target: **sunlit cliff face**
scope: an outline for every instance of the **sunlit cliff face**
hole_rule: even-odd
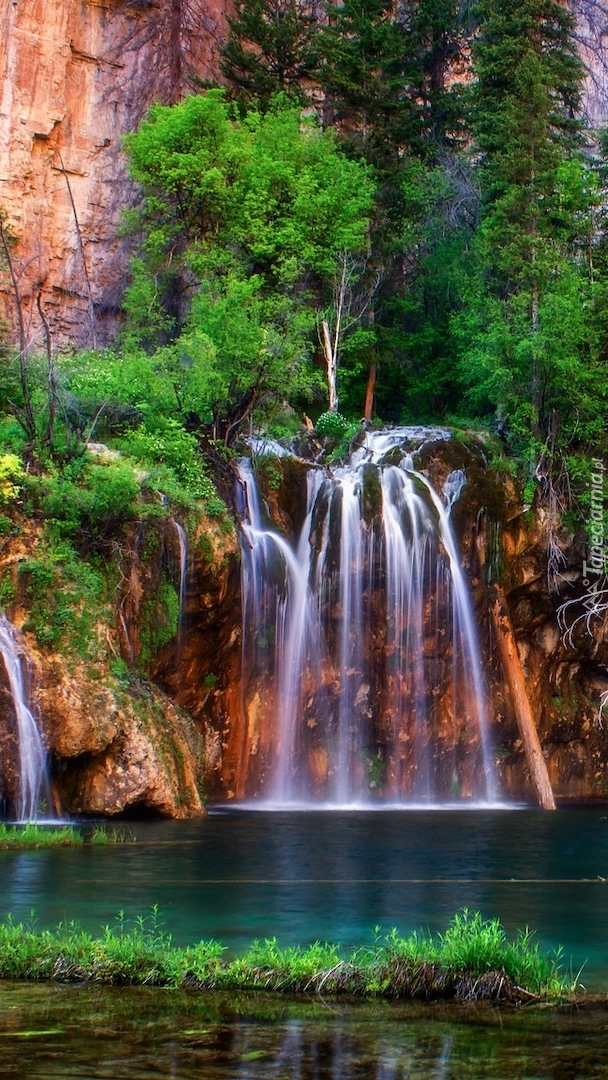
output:
[[[44,329],[36,301],[39,296],[55,344],[99,345],[111,338],[116,329],[129,252],[128,242],[117,236],[122,209],[134,199],[134,189],[127,177],[120,136],[135,127],[153,101],[175,101],[188,86],[191,73],[207,80],[217,75],[217,48],[225,26],[222,0],[156,3],[116,0],[103,3],[68,0],[50,5],[30,0],[7,3],[0,17],[2,95],[0,109],[0,203],[18,243],[13,256],[27,344],[44,342]],[[14,289],[3,295],[2,307],[17,332]]]

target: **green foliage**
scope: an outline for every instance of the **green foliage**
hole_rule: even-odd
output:
[[[315,425],[315,429],[319,435],[339,439],[343,436],[349,425],[348,420],[338,412],[324,412],[318,419]]]
[[[79,462],[76,477],[66,469],[51,473],[46,480],[46,492],[41,503],[41,508],[50,527],[61,538],[73,541],[82,549],[91,550],[107,542],[128,522],[136,517],[136,500],[139,493],[139,486],[131,466],[121,461],[111,461],[101,464],[87,462],[82,468]]]
[[[265,454],[263,455],[257,455],[254,462],[255,471],[260,479],[264,488],[271,491],[279,491],[283,483],[283,471],[281,463],[281,459],[271,454]]]
[[[111,621],[111,588],[114,583],[106,567],[94,559],[85,560],[66,542],[50,548],[41,547],[35,557],[19,562],[19,573],[28,609],[28,619],[25,628],[33,633],[41,646],[56,649],[60,648],[68,655],[95,661],[103,650],[97,631],[98,623]]]
[[[69,846],[78,846],[84,843],[82,831],[72,826],[49,827],[31,823],[17,826],[0,823],[0,850],[22,850],[41,849]]]
[[[252,423],[288,433],[304,410],[315,416],[324,398],[318,324],[336,316],[342,268],[356,267],[348,300],[340,309],[340,407],[347,416],[359,416],[369,373],[378,373],[375,410],[385,421],[434,420],[464,413],[499,430],[511,453],[497,464],[504,471],[529,473],[543,461],[539,498],[554,490],[552,476],[569,468],[575,481],[587,451],[600,454],[606,446],[608,255],[606,219],[608,168],[586,145],[580,114],[582,71],[572,13],[558,0],[480,0],[472,6],[451,0],[405,0],[398,12],[384,0],[328,2],[321,21],[293,0],[237,0],[222,61],[237,101],[217,87],[171,107],[155,105],[137,131],[125,137],[132,178],[142,187],[141,206],[125,215],[125,229],[140,239],[125,297],[125,327],[116,351],[55,354],[51,372],[48,355],[0,349],[0,503],[43,512],[54,540],[67,539],[83,552],[107,549],[137,512],[188,511],[201,498],[212,516],[225,512],[200,452],[210,438],[230,445]],[[139,476],[135,487],[125,459],[113,465],[70,463],[94,435],[127,456]],[[15,243],[6,214],[0,214],[3,270],[8,288]],[[326,430],[343,452],[356,429]],[[20,456],[43,467],[20,473]],[[323,102],[322,128],[313,118]]]
[[[350,149],[385,168],[389,162],[395,165],[398,158],[398,148],[409,147],[418,140],[420,129],[420,111],[414,90],[422,87],[422,73],[420,59],[405,20],[393,17],[394,10],[388,0],[345,0],[342,4],[327,3],[328,23],[319,28],[317,47],[320,57],[318,78],[339,121],[348,123]]]
[[[575,45],[573,18],[560,3],[512,0],[480,1],[481,28],[474,47],[476,81],[472,90],[474,135],[481,162],[483,214],[474,244],[464,308],[453,324],[461,343],[463,380],[468,388],[468,401],[481,411],[498,407],[509,426],[511,438],[521,453],[537,458],[550,431],[565,446],[574,435],[592,442],[604,433],[597,409],[603,394],[599,342],[589,313],[594,303],[594,283],[585,245],[599,193],[591,167],[580,151],[580,125],[575,119],[581,94],[582,70]]]
[[[138,131],[126,138],[132,173],[145,190],[138,226],[143,231],[143,251],[133,279],[139,300],[127,295],[127,350],[145,346],[154,370],[160,369],[173,389],[179,413],[231,441],[248,415],[272,402],[311,394],[320,379],[311,362],[316,300],[344,251],[363,250],[374,191],[370,173],[358,162],[348,161],[339,151],[332,131],[323,132],[283,98],[263,115],[251,113],[239,120],[221,90],[212,90],[172,107],[155,106]],[[150,321],[145,314],[153,300],[164,314],[151,320],[157,328],[156,349],[150,339]]]
[[[73,923],[62,923],[55,931],[37,930],[33,922],[17,924],[10,917],[0,924],[0,979],[23,979],[88,980],[102,983],[209,989],[270,989],[291,992],[348,993],[366,996],[409,997],[490,997],[500,1000],[529,1000],[530,996],[558,998],[566,988],[559,976],[559,959],[542,955],[527,929],[510,943],[498,920],[484,920],[479,913],[458,912],[445,933],[434,938],[416,934],[404,939],[394,930],[383,938],[378,927],[372,947],[352,950],[346,957],[335,944],[316,942],[304,947],[281,947],[275,938],[254,942],[242,956],[226,960],[224,947],[216,941],[203,941],[185,948],[176,947],[162,925],[156,905],[148,916],[128,920],[120,911],[113,925],[104,926],[101,936],[93,937]]]
[[[0,610],[4,610],[11,607],[15,601],[15,590],[11,575],[5,571],[0,578]]]
[[[209,354],[209,345],[199,336],[172,347],[166,346],[149,355],[140,349],[123,352],[87,353],[65,357],[61,363],[62,376],[72,397],[80,402],[80,408],[97,417],[97,427],[123,454],[132,457],[139,470],[155,470],[156,476],[142,478],[142,485],[149,488],[153,484],[179,506],[187,505],[198,498],[210,498],[216,495],[215,488],[208,475],[197,437],[186,425],[193,414],[204,412],[205,359]]]
[[[25,474],[21,460],[15,453],[8,453],[6,454],[0,454],[0,505],[9,505],[16,499],[19,494]]]
[[[159,650],[177,636],[179,620],[179,596],[174,586],[167,576],[163,573],[156,595],[145,600],[142,606],[142,622],[140,632],[140,649],[139,662],[142,669],[146,671]]]
[[[151,431],[145,423],[126,436],[121,441],[123,448],[141,465],[161,465],[165,466],[184,489],[195,497],[207,498],[216,493],[213,484],[205,472],[204,462],[195,436],[185,430],[183,426],[172,417],[158,419]]]
[[[314,36],[318,27],[313,17],[294,0],[236,0],[234,17],[228,19],[229,33],[221,52],[221,70],[234,86],[239,97],[266,110],[278,93],[284,93],[300,105],[304,104],[303,80],[309,78],[314,64]]]

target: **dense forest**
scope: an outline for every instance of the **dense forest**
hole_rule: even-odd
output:
[[[588,477],[605,448],[608,257],[605,233],[608,139],[585,125],[581,103],[584,75],[573,17],[558,0],[402,0],[346,0],[313,9],[294,0],[238,0],[221,57],[225,86],[194,86],[185,101],[155,108],[123,144],[142,197],[124,216],[123,228],[135,246],[121,332],[111,351],[56,352],[47,327],[47,349],[37,355],[5,336],[0,383],[0,500],[6,509],[20,491],[52,526],[56,540],[88,552],[103,547],[131,515],[143,485],[183,507],[203,498],[212,513],[223,510],[207,467],[224,461],[241,435],[260,429],[279,437],[314,424],[318,433],[347,441],[362,423],[431,422],[494,431],[503,468],[518,476],[556,513],[584,508]],[[0,217],[1,273],[14,286],[13,235],[6,217]],[[85,444],[98,441],[121,453],[103,461],[84,455]]]

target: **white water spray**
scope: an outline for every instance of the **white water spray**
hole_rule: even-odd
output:
[[[188,558],[187,536],[183,527],[176,519],[170,518],[176,533],[179,549],[179,598],[178,621],[178,632],[177,649],[178,661],[181,657],[183,642],[184,619],[187,582]]]

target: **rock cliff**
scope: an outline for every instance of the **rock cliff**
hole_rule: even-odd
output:
[[[0,601],[16,629],[30,676],[30,694],[49,756],[54,798],[63,811],[72,814],[192,816],[204,812],[201,792],[213,802],[254,796],[264,789],[276,739],[272,693],[261,667],[243,667],[240,553],[236,530],[228,515],[212,518],[201,511],[180,526],[167,514],[149,514],[130,526],[105,554],[74,565],[61,548],[50,553],[36,519],[17,514],[4,519],[0,548]],[[506,474],[481,467],[479,454],[456,441],[434,446],[419,467],[440,487],[450,471],[465,466],[471,481],[452,513],[480,634],[494,761],[503,797],[535,803],[535,791],[489,611],[491,582],[499,579],[505,593],[532,712],[557,801],[608,798],[608,760],[602,704],[608,696],[608,628],[600,597],[595,610],[584,569],[584,539],[561,528],[553,535],[546,513],[523,506],[520,492]],[[433,616],[423,636],[425,657],[435,666],[437,687],[432,707],[437,776],[456,767],[461,797],[470,793],[479,760],[479,743],[467,728],[465,695],[456,709],[447,682],[453,665]],[[305,463],[295,458],[272,458],[257,471],[264,511],[284,538],[297,537],[305,511]],[[310,774],[321,792],[326,781],[328,754],[323,735],[341,676],[328,667],[310,689],[302,742]],[[3,666],[0,662],[0,799],[10,806],[16,799],[18,770],[14,709]],[[551,540],[561,550],[559,592],[553,591],[547,560]],[[381,676],[364,689],[372,712],[385,698]],[[389,646],[380,633],[369,646],[381,668]],[[385,754],[381,724],[372,756]],[[383,795],[379,755],[375,791]]]
[[[191,75],[209,79],[217,74],[217,46],[224,33],[224,0],[64,0],[50,5],[38,0],[6,0],[0,13],[0,82],[0,204],[18,241],[14,261],[27,344],[40,344],[43,334],[38,297],[55,343],[88,347],[106,343],[116,331],[130,247],[119,235],[121,209],[136,197],[127,177],[120,136],[133,129],[154,101],[172,102],[191,86]],[[15,298],[12,292],[3,293],[3,312],[16,327]]]
[[[505,593],[525,682],[549,776],[558,802],[608,797],[608,768],[602,703],[608,694],[608,626],[602,611],[586,620],[590,604],[584,577],[585,539],[560,525],[556,534],[543,510],[524,506],[517,485],[503,472],[490,473],[454,442],[431,453],[422,468],[440,486],[450,469],[465,466],[472,482],[454,512],[465,573],[471,589],[481,646],[495,765],[500,793],[506,798],[536,802],[537,795],[523,747],[515,709],[489,613],[492,580],[500,581]],[[277,735],[273,725],[272,692],[261,670],[243,670],[238,576],[233,562],[229,573],[224,566],[221,590],[202,611],[194,594],[191,599],[193,621],[181,674],[173,670],[171,649],[160,655],[154,673],[180,704],[198,716],[206,741],[205,789],[212,799],[254,797],[264,786]],[[281,458],[258,470],[262,501],[279,534],[296,537],[305,511],[305,469],[292,459]],[[434,767],[438,776],[448,760],[457,761],[461,795],[466,795],[478,747],[469,732],[463,742],[464,714],[450,708],[450,692],[441,680],[449,678],[449,665],[437,679],[438,709],[434,737],[440,750]],[[301,740],[311,776],[321,791],[326,780],[327,755],[322,736],[333,694],[341,677],[328,669],[317,684],[308,679],[310,706]],[[424,634],[424,654],[440,667],[442,651],[433,625]],[[552,543],[561,550],[560,573],[557,582],[549,574],[548,553]],[[200,596],[203,590],[195,582],[204,565],[196,559],[190,584]],[[379,638],[370,645],[377,654],[387,647]],[[386,692],[380,683],[371,691],[374,698]],[[316,699],[324,691],[323,706]]]
[[[48,760],[54,810],[72,815],[192,817],[204,813],[203,794],[204,743],[192,718],[149,678],[150,661],[161,641],[177,641],[179,556],[174,547],[176,532],[173,520],[161,517],[137,524],[113,547],[114,559],[71,565],[58,551],[51,554],[36,522],[15,514],[10,535],[4,536],[0,549],[0,572],[4,607],[16,631],[15,637],[28,687],[28,705],[37,718]],[[15,706],[4,665],[0,660],[0,800],[9,814],[18,801],[20,774]]]

